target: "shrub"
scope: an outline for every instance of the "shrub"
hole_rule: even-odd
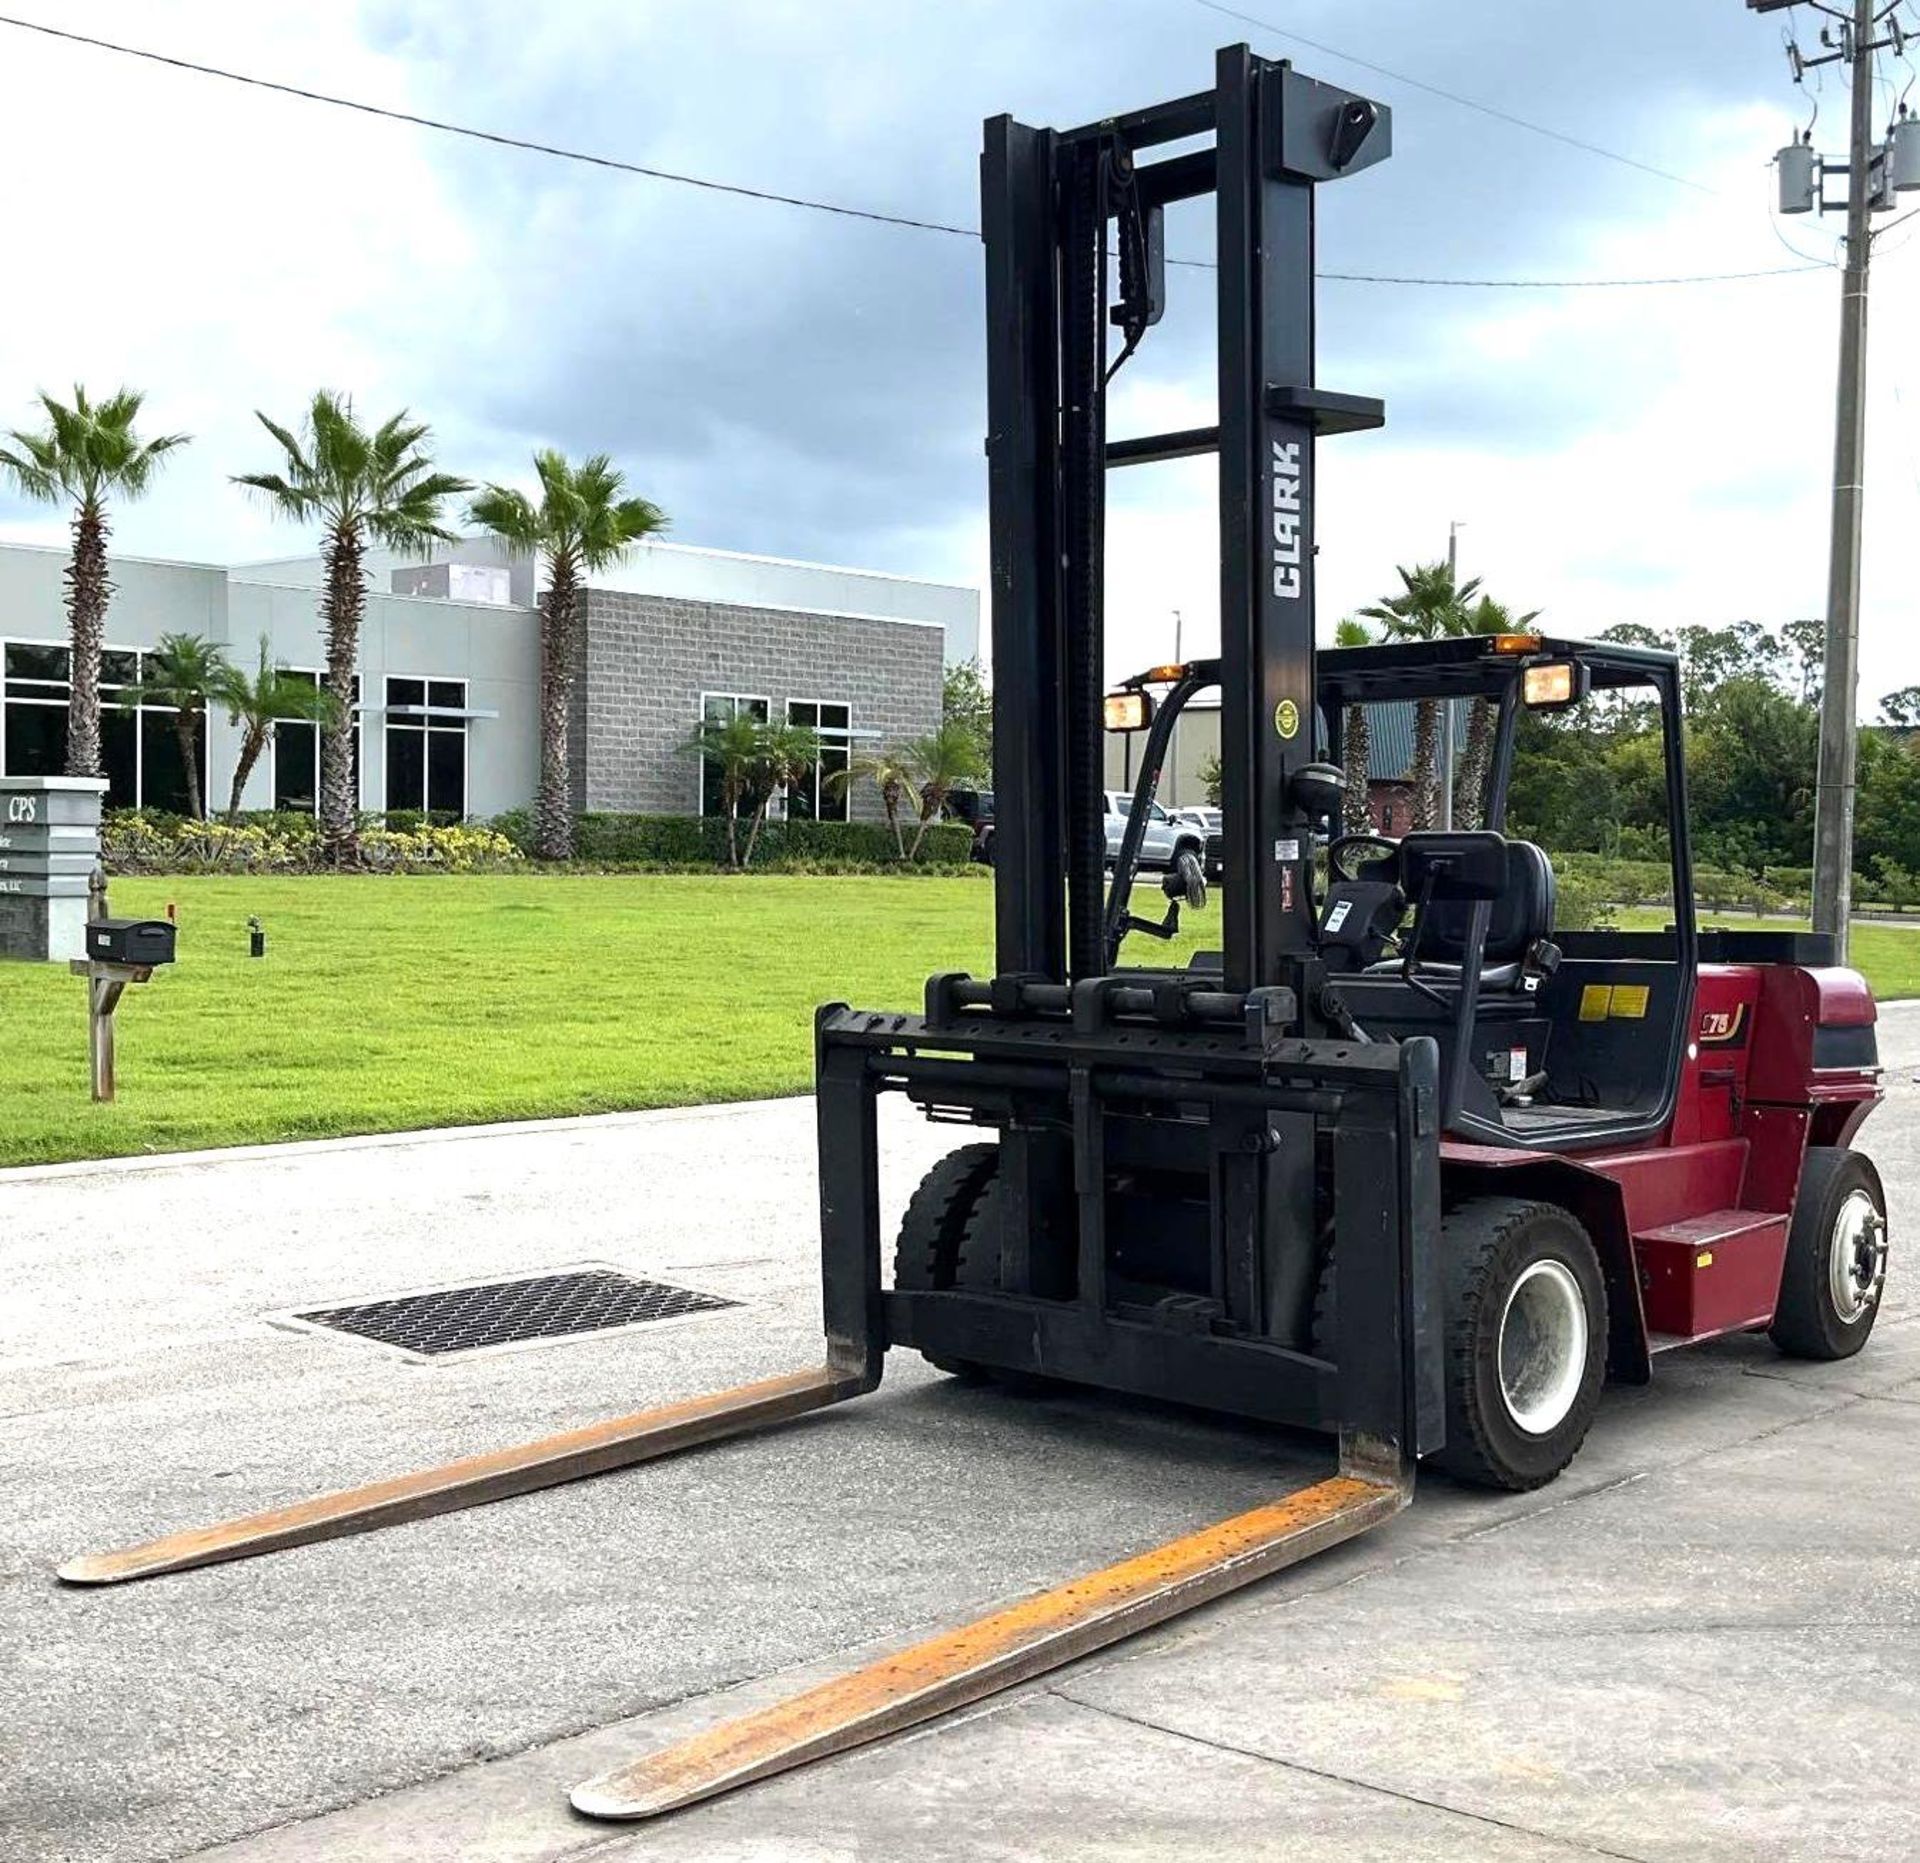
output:
[[[109,815],[103,826],[103,858],[112,874],[249,873],[299,873],[323,870],[323,851],[310,816],[257,815],[232,825],[129,811]],[[360,833],[362,860],[367,868],[381,872],[484,871],[520,864],[523,856],[507,838],[482,825],[422,826],[412,832],[398,831],[374,818]]]
[[[1906,912],[1920,897],[1920,877],[1900,863],[1883,858],[1874,863],[1874,890],[1898,912]]]
[[[1554,922],[1556,930],[1590,930],[1608,928],[1614,921],[1614,903],[1609,899],[1596,874],[1590,871],[1569,871],[1562,865],[1557,865]]]
[[[891,828],[875,822],[768,821],[761,829],[753,865],[755,871],[827,873],[966,869],[971,857],[972,829],[961,823],[932,823],[912,869],[902,867]],[[575,863],[588,866],[704,870],[728,864],[726,823],[723,817],[588,812],[579,815],[575,825]],[[531,850],[533,826],[528,810],[514,810],[495,818],[492,827],[521,851]]]

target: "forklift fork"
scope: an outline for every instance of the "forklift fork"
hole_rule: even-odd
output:
[[[1393,1517],[1412,1496],[1412,1465],[1394,1446],[1356,1435],[1341,1439],[1341,1471],[1329,1479],[947,1631],[762,1710],[745,1714],[584,1782],[569,1795],[576,1810],[595,1819],[643,1820],[894,1734],[1044,1674],[1323,1551]]]
[[[843,1401],[869,1387],[861,1379],[827,1365],[659,1407],[512,1447],[198,1529],[183,1531],[123,1550],[74,1558],[58,1569],[57,1577],[71,1586],[104,1586],[264,1554],[461,1510],[658,1458]]]

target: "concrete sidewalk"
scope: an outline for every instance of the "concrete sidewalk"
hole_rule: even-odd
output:
[[[130,1171],[0,1176],[0,1857],[39,1859],[367,1859],[1203,1856],[1884,1857],[1920,1853],[1910,1771],[1920,1727],[1920,1326],[1903,1252],[1920,1210],[1920,1017],[1891,1011],[1882,1026],[1892,1099],[1865,1130],[1893,1198],[1897,1271],[1874,1344],[1849,1365],[1794,1365],[1752,1338],[1664,1358],[1650,1389],[1614,1393],[1571,1475],[1537,1496],[1488,1498],[1431,1478],[1398,1523],[1238,1598],[949,1723],[628,1833],[572,1818],[565,1787],[651,1744],[1007,1598],[1211,1521],[1320,1473],[1325,1446],[1140,1405],[962,1389],[899,1354],[877,1396],[772,1433],[458,1516],[106,1593],[61,1592],[49,1576],[60,1559],[817,1360],[811,1105],[801,1102],[248,1155]],[[316,1301],[600,1260],[742,1300],[740,1307],[669,1326],[436,1366],[266,1324],[263,1315]],[[902,1118],[887,1125],[891,1206],[955,1134]]]

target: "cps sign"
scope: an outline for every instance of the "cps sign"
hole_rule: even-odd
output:
[[[7,823],[11,825],[34,824],[37,820],[38,798],[30,795],[15,795],[7,799]]]

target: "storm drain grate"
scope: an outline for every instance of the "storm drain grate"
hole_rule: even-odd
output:
[[[427,1358],[634,1326],[737,1306],[739,1302],[610,1270],[590,1269],[451,1287],[291,1314],[293,1320],[319,1328],[356,1335]]]

